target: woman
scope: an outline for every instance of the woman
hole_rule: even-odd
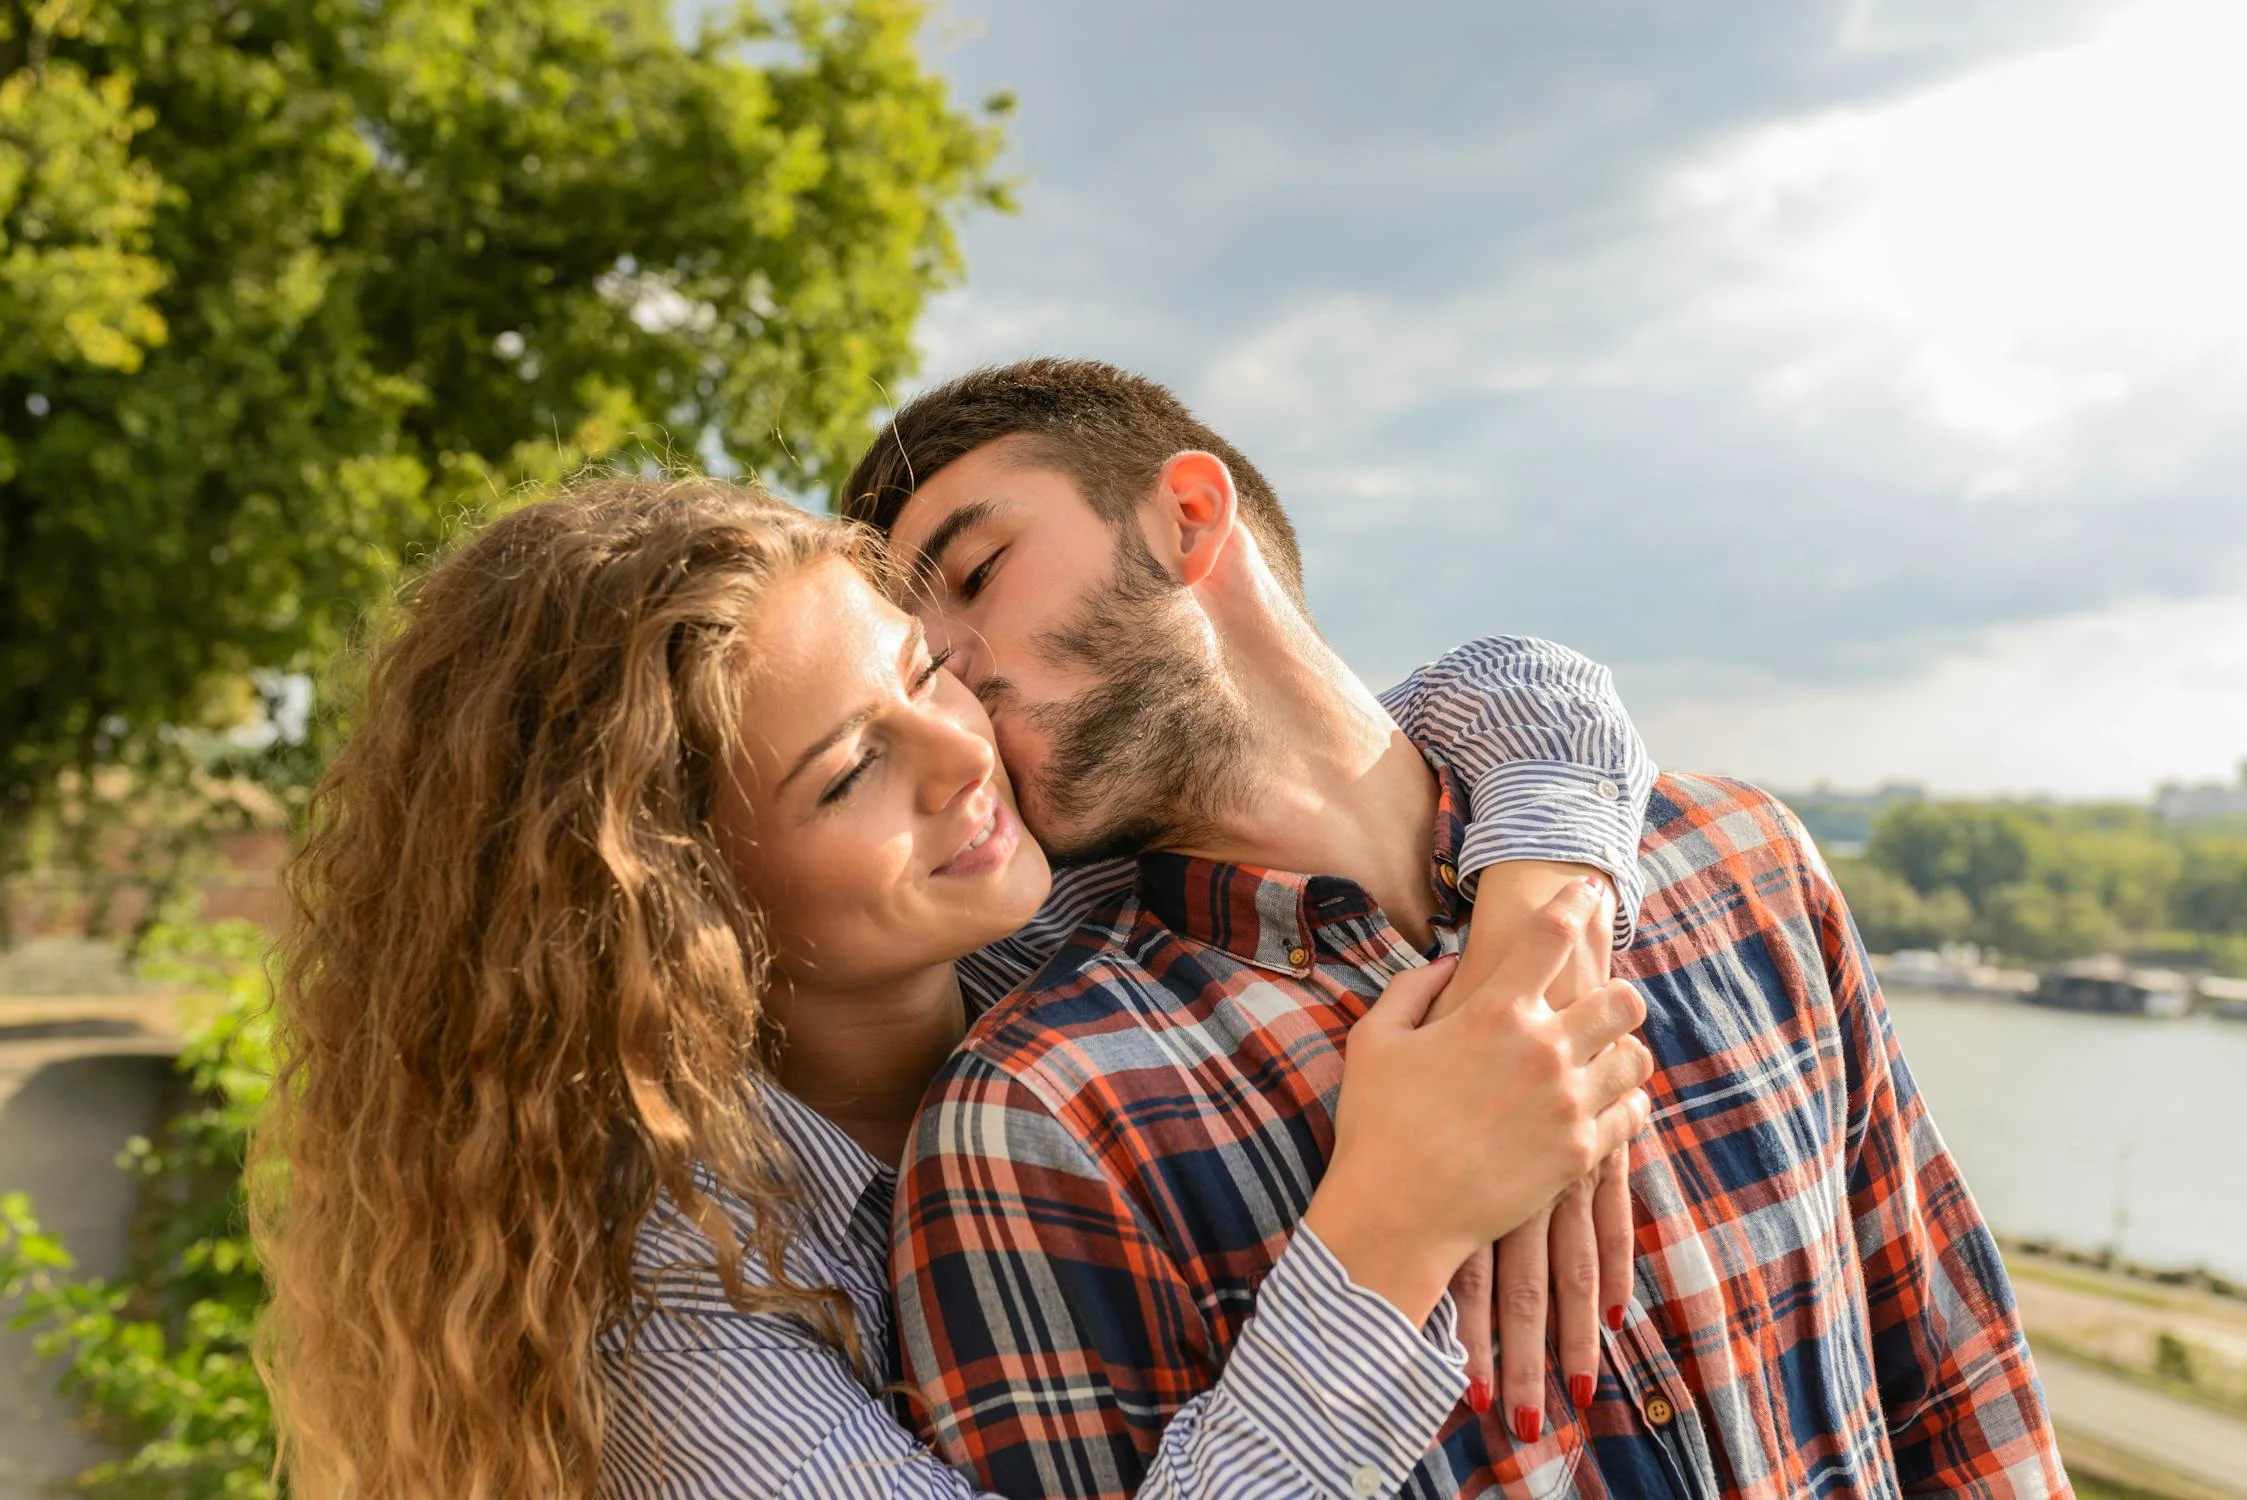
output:
[[[1018,827],[980,708],[868,581],[862,536],[733,485],[598,482],[503,518],[416,583],[401,631],[377,654],[356,733],[328,771],[291,884],[297,911],[279,996],[283,1082],[260,1148],[255,1216],[275,1294],[267,1353],[292,1478],[300,1494],[402,1497],[697,1494],[966,1494],[958,1476],[918,1450],[878,1398],[888,1365],[881,1189],[922,1086],[969,1021],[956,960],[1022,926],[1049,892],[1044,858]],[[1563,1153],[1523,1126],[1508,1156],[1554,1166],[1496,1191],[1460,1179],[1457,1163],[1516,1124],[1474,1082],[1503,1062],[1413,1029],[1443,978],[1437,966],[1400,977],[1352,1047],[1334,1164],[1254,1320],[1277,1349],[1324,1344],[1348,1389],[1286,1427],[1346,1428],[1385,1454],[1384,1488],[1399,1483],[1459,1396],[1458,1349],[1374,1290],[1383,1263],[1504,1233],[1564,1185]],[[1255,1359],[1237,1354],[1218,1390],[1172,1420],[1159,1488],[1170,1494],[1310,1494],[1285,1474]],[[1555,1086],[1614,1133],[1643,1120],[1644,1049],[1609,1043],[1636,1021],[1619,997],[1556,1018],[1588,1065]],[[847,735],[772,768],[784,705],[851,673],[881,690]],[[795,977],[816,966],[825,1002],[794,1008]],[[1327,1244],[1375,1246],[1356,1266]]]

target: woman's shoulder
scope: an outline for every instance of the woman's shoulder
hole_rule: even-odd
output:
[[[716,1238],[684,1210],[668,1192],[660,1192],[634,1235],[631,1259],[633,1306],[601,1336],[601,1348],[621,1350],[629,1340],[637,1348],[676,1348],[753,1335],[760,1315],[743,1313],[729,1295],[719,1270]],[[747,1287],[771,1287],[775,1281],[760,1252],[755,1208],[699,1173],[697,1187],[740,1253],[740,1280]]]

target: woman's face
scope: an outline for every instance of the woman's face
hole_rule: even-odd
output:
[[[764,921],[780,973],[803,987],[838,989],[884,982],[958,957],[1013,931],[1033,915],[1049,891],[1050,873],[1042,851],[1021,826],[986,716],[972,693],[929,655],[920,624],[888,603],[846,559],[829,557],[806,566],[774,588],[750,634],[750,721],[741,726],[745,758],[719,808],[718,829],[736,878]]]

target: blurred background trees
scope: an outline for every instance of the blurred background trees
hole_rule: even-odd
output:
[[[1878,951],[1972,941],[2018,961],[2036,963],[2118,950],[2148,960],[2179,961],[2247,973],[2247,826],[2168,823],[2143,806],[1904,801],[1880,810],[1861,853],[1833,860],[1867,944]]]
[[[250,926],[167,928],[166,887],[192,896],[195,853],[232,828],[281,829],[335,728],[309,697],[354,626],[461,518],[592,460],[746,470],[809,497],[853,459],[914,362],[914,326],[929,294],[961,273],[954,227],[974,206],[1008,206],[993,166],[1006,99],[960,109],[921,58],[919,0],[778,0],[706,7],[689,35],[663,0],[0,0],[0,943],[26,865],[77,872],[50,924],[99,931],[116,881],[145,894],[129,923],[157,981],[202,996],[182,1061],[186,1107],[128,1155],[146,1189],[122,1276],[83,1279],[22,1196],[0,1192],[0,1304],[35,1327],[118,1456],[80,1479],[95,1494],[235,1497],[272,1494],[270,1417],[247,1351],[264,1286],[241,1224],[241,1143],[266,1086],[264,932]]]
[[[992,167],[1004,99],[963,111],[918,56],[915,0],[808,0],[712,9],[690,37],[658,0],[0,0],[0,872],[21,859],[38,815],[99,768],[175,766],[198,731],[239,729],[291,675],[315,670],[408,558],[434,544],[460,510],[598,455],[637,454],[747,470],[803,490],[838,472],[913,363],[912,326],[925,299],[960,270],[953,225],[971,205],[1005,203]]]

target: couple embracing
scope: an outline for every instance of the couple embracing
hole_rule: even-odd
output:
[[[284,1070],[252,1194],[275,1297],[265,1352],[295,1493],[366,1497],[1148,1497],[2050,1495],[2068,1492],[1997,1250],[1915,1092],[1837,889],[1797,823],[1751,787],[1653,771],[1603,670],[1549,643],[1499,636],[1458,649],[1376,699],[1312,628],[1289,522],[1256,469],[1158,386],[1101,364],[1041,360],[967,376],[908,403],[842,488],[846,525],[720,481],[590,481],[498,520],[424,573],[373,660],[355,734],[328,771],[299,860],[278,1020]]]

